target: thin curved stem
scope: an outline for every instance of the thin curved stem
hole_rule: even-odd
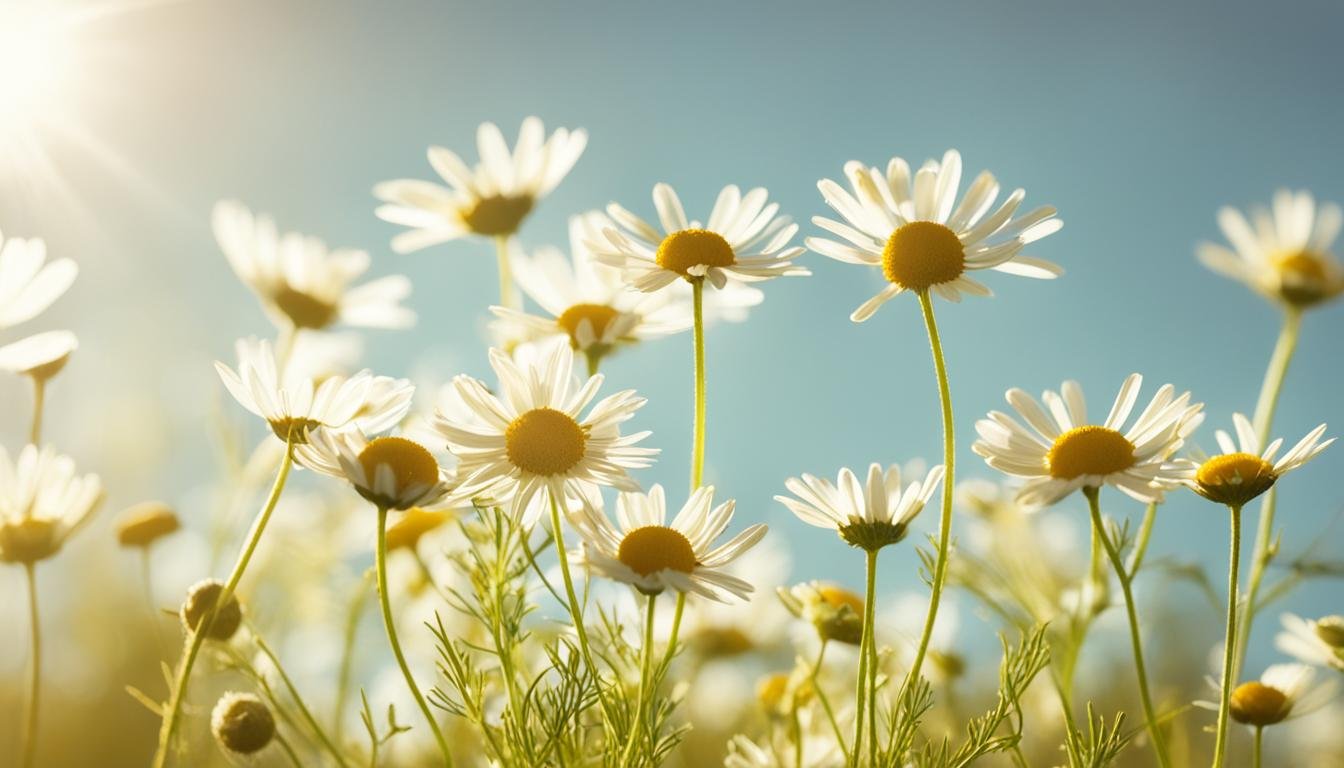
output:
[[[41,638],[35,570],[35,563],[29,562],[24,564],[28,594],[31,648],[29,699],[25,717],[25,723],[20,765],[24,768],[31,768],[34,764],[38,726],[38,712],[40,704],[41,662]]]
[[[32,445],[40,445],[43,419],[45,396],[45,378],[38,376],[32,376],[34,396],[33,411],[29,441]]]
[[[822,706],[837,743],[842,753],[846,764],[850,763],[850,754],[849,749],[845,742],[840,726],[828,698],[822,689],[818,678],[821,670],[828,645],[827,640],[822,639],[817,657],[813,664],[809,679],[811,686]]]
[[[552,495],[550,501],[550,509],[553,538],[572,621],[574,625],[579,643],[579,649],[583,661],[589,671],[599,683],[597,689],[599,702],[603,709],[604,716],[609,723],[611,718],[606,692],[602,689],[599,671],[595,663],[583,617],[582,608],[574,588],[563,537],[558,503]]]
[[[450,750],[434,715],[416,683],[407,663],[399,642],[391,609],[388,588],[386,565],[386,520],[388,512],[387,508],[379,506],[378,511],[378,526],[375,564],[377,575],[377,585],[383,621],[391,649],[411,693],[428,724],[437,742],[443,757],[445,766],[453,766],[453,761]]]
[[[509,252],[510,248],[510,235],[498,235],[495,239],[499,276],[500,302],[502,306],[512,309],[521,309],[521,302],[512,275],[512,270]]]
[[[271,663],[299,710],[301,716],[339,766],[346,768],[347,762],[335,744],[316,719],[304,701],[292,680],[284,669],[278,657],[255,629],[250,627],[253,639],[258,647]]]
[[[877,561],[878,553],[875,549],[867,553],[866,591],[864,624],[867,635],[868,669],[868,711],[870,748],[870,765],[877,766],[878,734],[876,720],[876,712],[877,708],[876,693],[878,674],[878,658],[875,637],[875,625],[876,621],[875,610]],[[860,752],[856,743],[855,754]]]
[[[369,594],[367,572],[359,580],[354,598],[351,602],[343,633],[343,649],[338,674],[334,708],[334,737],[337,742],[341,741],[344,729],[344,720],[345,702],[348,697],[353,666],[355,643],[362,614]]]
[[[154,768],[163,768],[166,764],[173,736],[181,716],[182,706],[189,684],[192,669],[215,618],[218,609],[229,602],[246,570],[282,493],[293,462],[292,433],[286,442],[284,455],[274,483],[265,504],[254,521],[246,541],[224,586],[211,609],[186,640],[186,650],[178,671],[162,725],[153,764]]]
[[[703,279],[692,281],[693,305],[693,325],[695,404],[691,475],[691,492],[697,490],[702,485],[705,449],[706,415],[706,386],[703,305]]]
[[[866,721],[865,713],[867,704],[867,697],[866,692],[868,677],[868,647],[869,625],[871,612],[865,612],[861,629],[859,649],[859,659],[855,692],[855,711],[852,759],[852,766],[858,768],[863,748],[863,743]],[[865,605],[869,601],[865,597]]]
[[[1154,502],[1147,506],[1144,517],[1141,523],[1127,567],[1130,580],[1135,578],[1143,563],[1150,540],[1155,521],[1158,503]]]
[[[1241,536],[1241,506],[1230,506],[1231,520],[1231,540],[1229,558],[1227,620],[1222,676],[1220,704],[1217,725],[1215,749],[1213,761],[1214,768],[1221,768],[1225,759],[1228,725],[1230,694],[1234,681],[1234,661],[1236,654],[1237,611],[1239,578],[1238,571]]]
[[[1130,582],[1119,553],[1106,531],[1100,509],[1098,488],[1086,487],[1083,493],[1088,499],[1094,531],[1096,531],[1120,583],[1126,606],[1130,636],[1139,688],[1146,724],[1160,764],[1163,768],[1170,768],[1170,760],[1150,692],[1139,627],[1139,622]]]
[[[287,756],[292,765],[298,768],[303,768],[303,764],[298,757],[297,754],[290,743],[282,734],[277,731],[275,735],[275,739]]]
[[[660,673],[665,673],[666,669],[670,664],[675,654],[686,601],[686,593],[679,591],[675,608],[671,630],[666,651],[658,669]]]
[[[630,733],[623,754],[622,765],[629,765],[634,746],[646,725],[645,706],[652,699],[651,682],[651,661],[653,657],[655,616],[657,595],[648,595],[641,661],[641,672],[637,698],[635,721],[631,723]]]

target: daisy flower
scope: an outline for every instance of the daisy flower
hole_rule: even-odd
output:
[[[546,139],[542,121],[535,116],[524,119],[515,148],[511,153],[499,128],[491,122],[480,125],[477,135],[480,162],[473,170],[451,150],[436,146],[428,150],[429,163],[448,186],[420,180],[404,179],[377,184],[374,195],[386,203],[375,211],[379,219],[411,228],[392,240],[393,251],[407,253],[472,234],[494,237],[513,235],[537,203],[552,191],[572,168],[586,146],[587,132],[560,128]]]
[[[338,323],[369,328],[405,328],[414,324],[415,314],[398,303],[410,293],[411,281],[403,275],[386,276],[352,288],[350,284],[367,271],[371,260],[367,252],[349,249],[330,250],[319,238],[291,232],[279,233],[273,220],[266,216],[257,216],[237,201],[217,202],[213,214],[213,228],[218,243],[238,277],[257,294],[268,314],[283,328],[322,329]]]
[[[79,271],[73,260],[62,258],[46,264],[46,249],[43,240],[12,238],[6,240],[0,234],[0,329],[11,327],[36,317],[67,291]]]
[[[490,350],[489,359],[499,381],[501,395],[492,394],[482,381],[461,374],[452,382],[475,418],[470,420],[442,412],[436,416],[435,425],[459,460],[458,475],[462,482],[453,495],[457,502],[483,497],[507,502],[511,512],[527,528],[539,517],[544,500],[563,505],[568,492],[579,493],[595,484],[625,490],[639,489],[626,470],[649,467],[658,450],[636,446],[651,433],[620,434],[620,426],[647,402],[632,390],[624,390],[599,401],[584,418],[580,415],[595,396],[604,378],[599,374],[590,377],[579,387],[573,375],[573,353],[566,344],[554,344],[534,361],[520,364],[499,349]]]
[[[1344,616],[1334,615],[1314,620],[1306,620],[1292,614],[1284,614],[1281,620],[1284,631],[1276,637],[1275,644],[1277,649],[1304,662],[1329,667],[1344,673]]]
[[[407,380],[375,376],[365,369],[351,377],[330,376],[316,386],[313,379],[291,376],[280,378],[271,344],[265,340],[250,339],[237,341],[239,364],[237,372],[220,362],[214,364],[227,390],[244,408],[267,421],[277,438],[300,444],[307,441],[310,432],[319,427],[337,429],[352,426],[365,433],[376,433],[389,429],[403,419],[410,407],[414,389]]]
[[[515,256],[513,272],[522,291],[547,314],[540,316],[501,306],[491,307],[491,311],[503,321],[516,323],[528,340],[558,336],[567,338],[572,348],[592,360],[599,359],[619,346],[686,330],[691,327],[690,305],[676,302],[669,293],[641,294],[628,290],[618,269],[596,262],[586,244],[611,223],[598,212],[570,219],[571,261],[555,248],[540,249],[532,256]]]
[[[1143,503],[1158,502],[1166,491],[1180,482],[1179,474],[1166,462],[1202,420],[1202,404],[1190,404],[1190,392],[1175,396],[1172,385],[1163,385],[1128,430],[1122,428],[1135,406],[1143,378],[1135,372],[1125,380],[1105,421],[1100,426],[1088,423],[1084,395],[1076,381],[1064,381],[1060,394],[1049,390],[1042,395],[1045,408],[1023,390],[1015,388],[1006,392],[1006,399],[1028,426],[1007,414],[994,410],[975,424],[979,437],[972,450],[995,469],[1026,480],[1016,497],[1023,506],[1034,509],[1054,504],[1075,490],[1111,485]]]
[[[74,333],[64,330],[56,330],[37,333],[0,348],[0,369],[16,374],[30,376],[36,381],[45,381],[60,372],[65,366],[70,356],[78,348],[78,340]]]
[[[1225,431],[1217,430],[1216,438],[1222,453],[1216,456],[1174,462],[1180,481],[1209,500],[1225,505],[1242,506],[1266,491],[1284,474],[1301,466],[1327,448],[1335,439],[1321,441],[1327,425],[1322,424],[1307,435],[1276,462],[1275,457],[1283,441],[1279,438],[1262,451],[1259,440],[1251,423],[1242,413],[1233,416],[1237,442]]]
[[[824,641],[833,641],[859,646],[863,627],[864,597],[837,584],[818,581],[809,581],[786,588],[781,587],[777,591],[780,600],[790,613],[810,623],[816,630],[819,638]]]
[[[586,494],[580,517],[572,519],[583,540],[585,561],[594,571],[611,579],[631,585],[646,595],[657,595],[670,588],[678,592],[697,594],[724,603],[730,595],[746,601],[755,588],[749,582],[728,573],[724,568],[760,541],[768,529],[764,524],[754,524],[718,548],[711,546],[730,523],[735,505],[733,499],[713,507],[713,486],[701,487],[694,492],[669,525],[667,520],[665,495],[661,485],[653,485],[648,493],[625,492],[618,495],[616,512],[619,528],[615,527]]]
[[[1317,204],[1310,192],[1281,189],[1275,193],[1271,210],[1252,208],[1249,218],[1234,208],[1224,207],[1218,212],[1218,223],[1231,247],[1203,242],[1197,250],[1198,259],[1208,268],[1242,282],[1267,298],[1297,307],[1307,307],[1333,298],[1344,291],[1344,269],[1329,251],[1344,222],[1344,212],[1335,204]]]
[[[757,187],[743,195],[737,186],[727,185],[720,193],[705,225],[687,219],[681,200],[671,186],[661,182],[653,188],[653,203],[659,215],[660,230],[614,202],[606,210],[618,226],[609,226],[587,243],[599,261],[622,269],[625,281],[640,292],[655,292],[681,279],[694,283],[706,280],[718,290],[728,285],[729,281],[754,282],[786,275],[807,275],[811,272],[792,263],[805,249],[787,246],[799,228],[786,217],[777,216],[778,203],[767,203],[767,190]]]
[[[1062,224],[1052,206],[1043,206],[1014,218],[1026,192],[1017,188],[991,213],[1000,185],[988,170],[976,177],[958,204],[957,195],[962,173],[961,157],[956,150],[947,150],[941,162],[929,159],[913,176],[905,159],[894,157],[884,171],[852,160],[843,168],[853,192],[826,178],[817,183],[824,199],[845,221],[815,217],[812,222],[843,240],[809,237],[805,242],[810,249],[841,262],[880,268],[889,285],[850,314],[853,322],[864,322],[883,304],[903,291],[933,292],[950,301],[959,301],[963,292],[988,297],[992,291],[965,273],[971,270],[990,269],[1026,277],[1054,278],[1063,272],[1056,264],[1021,254],[1025,246],[1059,230]]]
[[[449,479],[432,454],[418,443],[403,437],[386,436],[369,439],[358,429],[333,430],[320,428],[313,433],[308,443],[296,449],[296,459],[301,465],[326,475],[347,481],[366,500],[383,509],[408,510],[414,507],[433,509],[439,506],[450,490]]]
[[[0,447],[0,561],[30,565],[55,555],[70,536],[84,524],[104,497],[100,479],[94,474],[78,476],[72,458],[58,454],[50,447],[40,449],[31,444],[24,447],[13,461],[5,448]]]
[[[866,482],[862,484],[850,468],[841,468],[836,483],[808,474],[786,480],[785,487],[798,498],[779,495],[774,497],[804,522],[814,526],[835,530],[841,539],[852,546],[872,552],[905,539],[910,523],[923,509],[943,478],[944,466],[932,467],[922,481],[917,479],[903,486],[901,469],[894,464],[885,470],[877,462],[869,466]]]
[[[1229,715],[1237,722],[1257,729],[1311,713],[1327,703],[1335,691],[1330,683],[1313,685],[1315,671],[1305,664],[1276,664],[1267,668],[1258,681],[1245,682],[1233,689],[1229,698]],[[1214,702],[1196,701],[1196,707],[1217,710],[1219,706]]]

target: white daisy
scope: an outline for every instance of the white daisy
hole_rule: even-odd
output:
[[[216,239],[238,277],[257,294],[267,312],[281,328],[322,329],[338,323],[369,328],[405,328],[414,324],[415,313],[399,304],[411,291],[410,279],[402,275],[390,275],[350,288],[350,284],[370,267],[369,253],[351,249],[330,250],[321,239],[293,232],[279,233],[274,221],[266,216],[258,216],[236,201],[217,202],[212,217]]]
[[[713,507],[713,487],[701,487],[694,492],[669,525],[667,521],[665,494],[660,485],[653,485],[648,493],[625,492],[618,495],[616,510],[619,530],[586,494],[581,516],[570,516],[584,543],[584,560],[596,573],[633,586],[644,594],[655,595],[669,589],[684,593],[695,593],[725,603],[730,595],[746,600],[754,589],[752,584],[728,573],[724,568],[761,540],[768,528],[762,524],[752,525],[722,546],[710,548],[730,523],[735,505],[733,499]]]
[[[1189,391],[1176,397],[1170,384],[1161,387],[1131,427],[1121,431],[1137,400],[1143,378],[1135,372],[1125,380],[1103,425],[1089,424],[1082,389],[1075,381],[1064,381],[1060,394],[1048,390],[1042,397],[1046,409],[1023,390],[1015,388],[1006,392],[1006,399],[1030,428],[1005,413],[993,411],[975,424],[979,437],[972,450],[997,470],[1026,480],[1017,497],[1020,504],[1033,509],[1054,504],[1075,490],[1112,485],[1144,504],[1161,500],[1164,491],[1178,484],[1180,479],[1167,461],[1202,420],[1202,404],[1191,405]]]
[[[573,375],[573,352],[563,343],[552,345],[539,360],[520,364],[498,348],[490,350],[490,361],[499,381],[501,395],[492,394],[482,381],[461,374],[452,381],[462,399],[481,422],[474,423],[440,412],[434,424],[459,460],[458,475],[462,482],[453,496],[458,502],[483,497],[509,502],[510,511],[526,527],[533,525],[544,505],[531,503],[534,498],[563,504],[568,490],[581,492],[584,486],[598,485],[633,491],[639,488],[626,470],[650,466],[657,449],[636,447],[650,432],[621,435],[619,426],[647,402],[628,389],[600,400],[583,419],[579,415],[594,398],[604,378],[599,374],[590,377],[578,388]]]
[[[1241,506],[1268,490],[1284,474],[1305,464],[1334,442],[1333,438],[1321,442],[1327,425],[1322,424],[1307,435],[1276,462],[1275,457],[1283,441],[1279,438],[1262,450],[1253,426],[1243,414],[1237,413],[1233,417],[1238,443],[1224,430],[1216,431],[1216,438],[1222,453],[1213,457],[1200,457],[1195,460],[1182,460],[1172,463],[1180,481],[1204,497],[1221,504]]]
[[[869,466],[866,483],[861,483],[852,470],[842,467],[835,482],[808,474],[786,480],[785,487],[798,498],[779,495],[774,497],[804,522],[819,527],[835,530],[841,538],[852,546],[871,551],[901,541],[907,535],[909,524],[923,509],[943,478],[944,466],[932,467],[923,480],[915,480],[903,486],[901,469],[894,464],[885,470],[876,462]]]
[[[406,179],[378,183],[374,195],[386,203],[375,211],[380,219],[412,228],[392,239],[393,251],[407,253],[472,234],[495,237],[513,235],[537,203],[553,190],[571,169],[587,145],[586,131],[560,128],[546,139],[542,120],[530,116],[523,121],[515,148],[511,153],[499,128],[491,122],[480,125],[477,136],[480,162],[473,170],[450,150],[436,146],[428,150],[429,163],[449,187],[432,182]]]
[[[491,307],[491,311],[504,321],[516,323],[524,330],[524,338],[535,339],[556,336],[567,337],[572,348],[592,359],[604,356],[620,345],[686,330],[691,326],[690,307],[666,292],[643,294],[630,291],[621,278],[619,270],[595,261],[586,244],[611,223],[599,212],[570,219],[571,261],[555,248],[540,249],[531,257],[515,256],[513,273],[524,293],[550,316],[543,317],[500,306]]]
[[[1334,615],[1314,620],[1306,620],[1292,614],[1284,614],[1280,620],[1284,629],[1274,640],[1277,649],[1304,662],[1329,667],[1344,673],[1344,616]]]
[[[1212,243],[1202,243],[1197,250],[1198,258],[1210,269],[1242,282],[1268,298],[1299,307],[1306,307],[1335,297],[1344,291],[1344,269],[1329,251],[1344,222],[1344,212],[1335,204],[1317,204],[1310,192],[1281,189],[1275,193],[1272,209],[1252,208],[1249,219],[1235,208],[1225,207],[1218,212],[1218,223],[1232,248]]]
[[[40,449],[31,444],[24,447],[13,462],[8,451],[0,446],[0,561],[29,564],[48,558],[58,552],[68,538],[85,523],[104,496],[100,479],[94,474],[78,476],[72,458],[58,454],[50,447]]]
[[[38,333],[4,346],[0,348],[0,369],[13,373],[30,376],[39,381],[48,379],[60,371],[78,346],[77,338],[71,331],[57,330]]]
[[[11,327],[35,317],[46,309],[68,289],[77,276],[78,268],[72,260],[63,258],[45,264],[46,250],[43,240],[12,238],[5,240],[0,235],[0,329]]]
[[[793,615],[806,621],[815,628],[820,639],[852,645],[860,645],[863,625],[864,597],[834,583],[817,581],[809,581],[786,588],[778,588],[777,594],[783,604]]]
[[[405,510],[415,507],[426,509],[439,508],[450,489],[450,479],[430,452],[418,443],[403,437],[393,436],[378,437],[370,440],[358,429],[335,430],[319,429],[313,432],[310,441],[296,449],[296,459],[301,465],[330,476],[345,480],[366,500],[384,509]]]
[[[959,204],[956,200],[963,167],[958,151],[948,149],[941,162],[929,160],[912,176],[907,162],[898,156],[890,160],[885,171],[852,160],[844,166],[853,193],[829,178],[817,183],[825,201],[843,217],[844,222],[816,216],[812,223],[841,238],[844,242],[818,237],[806,238],[808,248],[841,262],[880,268],[889,285],[854,311],[850,319],[859,323],[871,317],[881,305],[903,291],[933,292],[950,301],[959,301],[962,293],[989,297],[991,290],[965,273],[970,270],[990,269],[1026,277],[1054,278],[1063,272],[1056,264],[1021,254],[1025,246],[1059,230],[1062,224],[1052,206],[1043,206],[1013,218],[1026,193],[1020,188],[1011,193],[992,214],[987,215],[999,192],[999,182],[986,170],[976,177]]]
[[[1313,685],[1315,672],[1311,667],[1301,664],[1276,664],[1267,668],[1258,681],[1245,682],[1233,689],[1229,698],[1229,715],[1237,722],[1257,729],[1309,714],[1325,705],[1334,694],[1335,688],[1332,681],[1322,684]],[[1194,705],[1217,712],[1219,706],[1216,702],[1196,701]],[[1217,689],[1217,684],[1210,680],[1211,685]]]
[[[313,379],[290,375],[281,379],[270,343],[264,340],[249,339],[237,341],[238,372],[217,361],[216,369],[230,394],[249,411],[267,421],[276,436],[281,440],[292,439],[297,445],[306,442],[311,431],[319,427],[338,429],[350,426],[371,434],[387,430],[401,421],[411,406],[414,389],[408,380],[374,376],[366,369],[350,377],[330,376],[316,386]]]
[[[754,282],[787,275],[807,275],[811,272],[792,263],[805,249],[787,246],[799,228],[786,217],[777,216],[778,203],[767,203],[767,190],[755,187],[744,195],[732,184],[721,190],[706,225],[687,219],[682,203],[671,186],[661,182],[653,188],[653,201],[659,216],[661,231],[614,202],[606,210],[618,226],[608,226],[588,243],[598,261],[621,268],[626,282],[641,292],[657,291],[679,280],[698,281],[705,279],[718,290],[733,281]]]

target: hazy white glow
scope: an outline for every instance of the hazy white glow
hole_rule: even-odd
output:
[[[44,11],[34,4],[17,6],[0,6],[0,134],[10,129],[29,129],[41,121],[45,113],[59,107],[62,91],[72,73],[72,53],[66,20],[50,9]]]

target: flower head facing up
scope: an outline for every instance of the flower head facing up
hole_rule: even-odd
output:
[[[538,359],[520,364],[498,349],[490,350],[490,360],[502,388],[499,397],[489,391],[483,382],[465,375],[454,378],[454,386],[476,420],[465,420],[457,415],[439,413],[434,424],[460,462],[458,473],[462,483],[452,495],[456,502],[486,497],[507,503],[512,514],[528,528],[538,519],[547,500],[563,505],[566,495],[596,485],[634,491],[638,486],[626,471],[649,466],[657,450],[636,446],[650,433],[620,434],[620,426],[646,402],[629,389],[602,399],[583,417],[582,412],[595,397],[603,376],[591,376],[579,387],[573,375],[573,351],[565,344],[556,343],[545,349]]]
[[[1335,615],[1313,620],[1306,620],[1292,614],[1285,614],[1281,620],[1284,631],[1275,638],[1275,645],[1281,651],[1306,663],[1325,666],[1344,673],[1344,616]]]
[[[713,507],[713,487],[703,487],[694,492],[670,524],[667,520],[665,495],[661,485],[654,485],[648,493],[622,492],[617,499],[617,520],[620,527],[615,527],[587,494],[583,496],[582,511],[570,517],[583,539],[585,558],[591,568],[604,576],[628,584],[648,595],[657,595],[669,588],[682,593],[695,593],[725,603],[730,595],[746,600],[753,590],[752,584],[729,574],[724,568],[760,541],[766,531],[766,525],[753,525],[723,545],[713,548],[713,543],[729,525],[735,504],[730,500]]]
[[[515,147],[511,153],[499,128],[491,123],[480,124],[477,134],[480,163],[472,169],[455,153],[442,147],[431,147],[428,152],[429,163],[447,185],[408,179],[384,182],[376,186],[373,194],[385,203],[376,210],[380,219],[411,228],[393,239],[392,248],[402,254],[470,235],[497,237],[513,235],[538,202],[552,191],[572,168],[587,145],[586,131],[561,128],[546,138],[542,121],[534,116],[524,120]]]
[[[99,478],[92,474],[78,476],[72,458],[58,454],[50,447],[41,449],[29,444],[12,461],[9,452],[0,446],[0,562],[30,565],[55,555],[74,532],[83,525],[102,500],[103,490]]]
[[[822,640],[839,642],[852,645],[859,645],[863,626],[864,604],[862,596],[837,585],[823,582],[813,581],[777,590],[781,601],[792,614],[811,623]]]
[[[1184,484],[1215,503],[1240,507],[1267,491],[1283,475],[1305,464],[1331,444],[1335,439],[1321,440],[1327,427],[1323,423],[1307,435],[1280,458],[1275,457],[1283,441],[1277,439],[1261,451],[1260,442],[1250,421],[1243,414],[1234,414],[1233,420],[1237,438],[1236,442],[1223,430],[1216,431],[1216,438],[1222,453],[1217,456],[1174,462]]]
[[[228,752],[239,755],[250,755],[260,751],[270,744],[276,733],[276,726],[274,717],[264,702],[252,693],[228,692],[221,697],[212,711],[211,730],[220,746]]]
[[[1198,258],[1210,269],[1242,282],[1271,300],[1299,308],[1310,307],[1332,299],[1344,292],[1344,267],[1329,253],[1344,221],[1344,212],[1335,204],[1317,204],[1310,192],[1281,189],[1275,193],[1271,209],[1253,208],[1249,219],[1235,208],[1225,207],[1218,212],[1218,223],[1231,247],[1204,242],[1198,249]]]
[[[1014,218],[1026,192],[1018,188],[991,214],[1000,187],[991,173],[981,172],[958,204],[957,198],[963,166],[958,151],[948,150],[941,161],[929,160],[912,176],[909,165],[901,157],[891,159],[885,172],[852,160],[844,169],[850,190],[827,178],[817,183],[823,198],[845,221],[815,216],[812,222],[841,240],[813,237],[806,239],[808,248],[841,262],[879,268],[889,285],[854,311],[850,319],[859,323],[871,317],[880,306],[903,291],[932,292],[948,300],[959,301],[962,293],[991,296],[989,288],[965,274],[969,271],[990,269],[1026,277],[1053,278],[1062,272],[1055,264],[1021,254],[1025,246],[1059,230],[1062,225],[1053,207],[1044,206]]]
[[[302,465],[323,474],[348,481],[361,497],[380,508],[390,510],[407,510],[414,507],[437,508],[447,507],[445,497],[450,489],[447,477],[432,454],[418,443],[403,437],[386,436],[369,439],[358,429],[335,430],[323,429],[315,432],[309,443],[296,449],[296,460]]]
[[[736,185],[723,188],[705,225],[688,219],[675,189],[660,182],[652,192],[662,231],[614,202],[606,210],[615,223],[589,238],[588,244],[597,260],[621,269],[626,283],[642,292],[656,292],[680,280],[691,282],[706,281],[716,289],[743,282],[755,282],[781,276],[810,274],[807,270],[792,263],[805,249],[787,246],[799,228],[788,219],[777,215],[778,203],[767,203],[768,193],[764,188],[753,188],[744,195]]]
[[[280,328],[323,329],[338,323],[369,328],[404,328],[414,324],[415,313],[399,304],[411,291],[411,281],[403,275],[387,276],[352,288],[350,284],[369,269],[370,258],[367,252],[349,249],[329,249],[321,239],[297,233],[280,233],[270,217],[254,215],[248,208],[234,201],[217,202],[212,216],[215,238],[240,280],[257,294],[264,307]]]
[[[171,507],[161,502],[149,501],[132,506],[123,512],[116,525],[116,533],[119,544],[124,547],[132,547],[147,548],[159,539],[180,529],[179,517]]]
[[[916,480],[903,487],[901,469],[894,465],[884,470],[878,463],[869,466],[866,483],[861,483],[852,470],[842,467],[835,482],[808,474],[786,480],[785,486],[796,498],[781,495],[774,497],[803,521],[814,526],[835,530],[842,540],[854,547],[872,552],[905,539],[910,521],[921,512],[942,480],[944,469],[941,465],[933,467],[922,481]]]
[[[237,342],[238,371],[216,361],[216,369],[230,394],[250,412],[265,419],[277,438],[301,445],[309,440],[309,433],[321,427],[339,429],[352,426],[366,433],[377,433],[388,429],[400,422],[409,410],[414,389],[407,380],[373,376],[367,369],[351,377],[330,376],[315,386],[313,379],[299,376],[281,376],[269,341],[250,339]]]
[[[1128,430],[1123,427],[1135,407],[1143,377],[1134,373],[1125,380],[1106,420],[1101,425],[1089,424],[1082,390],[1076,382],[1065,381],[1060,392],[1046,391],[1043,396],[1044,407],[1024,391],[1011,388],[1005,397],[1027,426],[1005,413],[994,411],[975,424],[979,437],[972,449],[992,467],[1010,475],[1027,479],[1016,498],[1028,509],[1052,505],[1077,489],[1112,485],[1139,501],[1150,503],[1159,500],[1164,492],[1180,482],[1179,472],[1166,462],[1202,420],[1202,404],[1190,404],[1189,392],[1176,396],[1171,385],[1163,385]]]

